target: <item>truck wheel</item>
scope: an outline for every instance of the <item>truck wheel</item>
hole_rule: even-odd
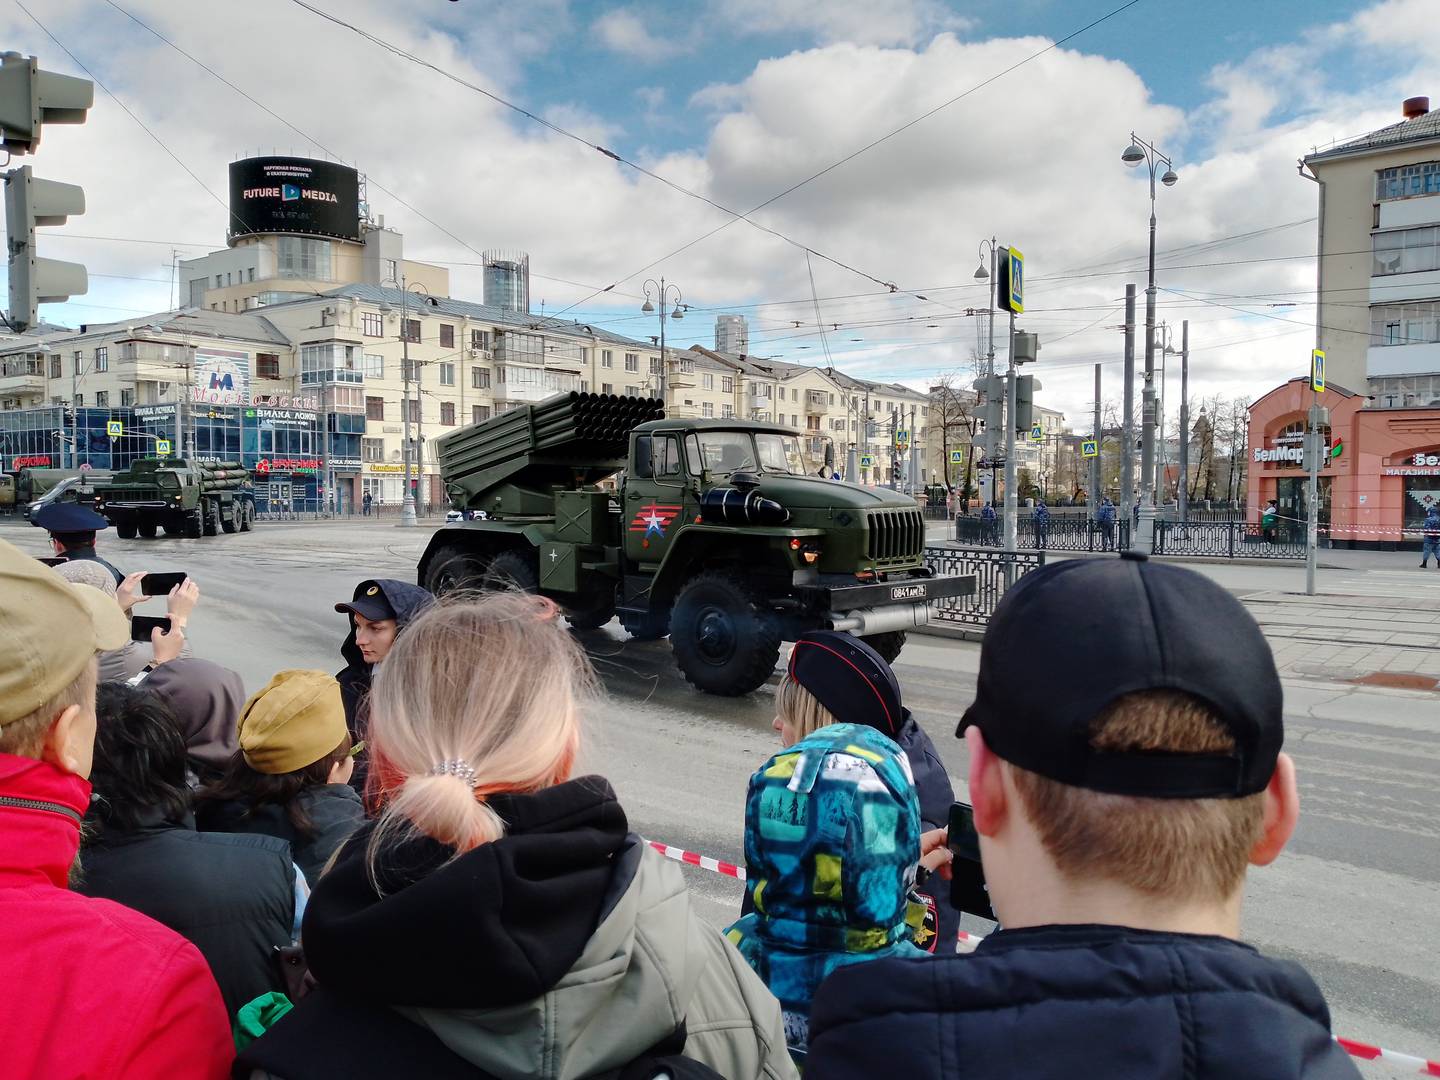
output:
[[[610,622],[615,616],[614,596],[612,592],[604,596],[596,598],[588,598],[584,606],[566,609],[566,618],[571,627],[580,630],[590,630],[599,628]]]
[[[127,521],[123,521],[116,524],[116,528],[117,536],[121,539],[132,539],[136,538],[138,530],[135,523]]]
[[[140,536],[147,539],[152,539],[156,538],[158,530],[158,525],[154,522],[140,522],[137,527]]]
[[[777,619],[741,573],[729,570],[710,570],[695,576],[682,588],[674,604],[671,621],[671,640],[678,666],[688,681],[702,691],[724,696],[740,696],[763,684],[777,665],[781,638]]]
[[[251,531],[253,522],[253,506],[248,503],[244,503],[237,507],[238,526],[239,532],[247,532]]]
[[[187,513],[184,519],[183,537],[192,539],[201,537],[204,529],[204,520],[201,511],[197,508]]]
[[[203,516],[203,535],[208,536],[217,536],[221,530],[221,517],[218,503],[212,503]]]
[[[893,664],[900,653],[906,641],[906,631],[896,631],[871,635],[860,638],[878,653],[889,664]]]
[[[485,570],[485,560],[479,555],[456,551],[448,555],[437,557],[426,570],[424,586],[436,596],[459,591],[472,591],[481,588]]]
[[[670,631],[670,614],[666,612],[644,614],[622,613],[620,617],[623,628],[632,639],[640,641],[649,641],[658,640],[668,635]]]
[[[538,571],[532,559],[516,551],[503,551],[492,559],[483,573],[482,588],[489,590],[517,589],[524,592],[537,593],[539,589]]]
[[[225,534],[232,534],[237,531],[238,523],[238,519],[241,513],[240,505],[232,505],[229,517],[221,515],[221,528]]]

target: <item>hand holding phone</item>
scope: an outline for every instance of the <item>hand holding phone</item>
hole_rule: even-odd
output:
[[[188,575],[184,572],[175,572],[157,573],[144,573],[141,583],[142,596],[168,596],[171,591],[186,581]]]
[[[163,635],[169,632],[170,626],[170,616],[157,617],[143,616],[137,616],[131,618],[131,639],[138,642],[152,642],[152,633],[158,629]]]

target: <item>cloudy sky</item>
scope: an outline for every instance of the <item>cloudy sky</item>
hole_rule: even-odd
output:
[[[1023,328],[1041,334],[1040,399],[1087,427],[1093,363],[1104,362],[1105,400],[1119,397],[1124,284],[1144,287],[1148,181],[1118,160],[1132,129],[1172,157],[1181,182],[1159,192],[1160,318],[1190,321],[1193,395],[1254,396],[1305,369],[1314,339],[1316,186],[1297,176],[1296,159],[1311,149],[1397,121],[1404,96],[1440,96],[1440,27],[1435,0],[1140,0],[1072,38],[1126,0],[344,0],[252,0],[244,5],[148,0],[21,0],[0,10],[6,48],[37,55],[46,69],[90,75],[103,84],[86,126],[47,129],[35,171],[85,187],[89,211],[64,229],[46,231],[43,252],[89,266],[90,294],[41,313],[67,325],[145,315],[171,307],[171,261],[224,245],[227,162],[255,151],[334,156],[367,174],[371,207],[406,234],[407,255],[450,266],[454,295],[479,299],[478,250],[510,246],[531,252],[534,304],[641,337],[657,331],[638,311],[643,280],[664,272],[693,307],[670,339],[710,344],[717,311],[748,315],[754,353],[838,366],[867,377],[925,383],[969,370],[986,291],[973,280],[980,240],[992,235],[1025,251],[1029,281]],[[496,102],[498,96],[575,137]]]

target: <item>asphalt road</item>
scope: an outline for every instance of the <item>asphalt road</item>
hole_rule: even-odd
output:
[[[1424,1057],[1440,1058],[1440,697],[1287,679],[1287,749],[1297,760],[1302,792],[1302,820],[1292,845],[1274,866],[1252,874],[1246,897],[1245,936],[1263,950],[1300,961],[1320,983],[1331,1005],[1336,1033]],[[742,699],[716,699],[693,692],[675,670],[668,643],[632,643],[614,623],[583,638],[607,691],[589,710],[583,765],[613,781],[636,829],[647,837],[741,864],[743,805],[747,776],[778,747],[772,729],[774,684]],[[196,540],[121,541],[104,535],[101,553],[124,570],[185,570],[199,582],[203,599],[191,623],[194,652],[236,668],[252,692],[285,667],[337,669],[346,620],[332,609],[362,577],[389,576],[413,581],[414,564],[430,532],[375,525],[260,524],[253,533]],[[979,646],[913,634],[897,666],[907,703],[935,740],[959,793],[963,789],[967,754],[953,733],[957,719],[974,694]],[[698,869],[687,871],[702,915],[721,927],[738,913],[740,884]],[[1211,572],[1238,592],[1273,588],[1278,568],[1223,567]],[[20,522],[0,520],[0,537],[36,554],[44,554],[44,535]],[[1364,589],[1365,566],[1346,567],[1347,590]],[[1366,1076],[1411,1075],[1372,1063],[1363,1064]],[[1034,657],[1036,677],[1044,678],[1044,657]],[[164,614],[156,599],[141,613]]]

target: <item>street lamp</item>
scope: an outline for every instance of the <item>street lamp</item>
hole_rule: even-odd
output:
[[[663,404],[668,405],[667,393],[666,318],[665,309],[668,301],[673,305],[669,318],[679,320],[683,318],[682,292],[677,285],[670,283],[662,276],[659,280],[647,279],[643,287],[645,300],[640,310],[646,314],[658,312],[660,330],[659,343],[661,354],[659,385],[659,395]],[[651,296],[652,288],[656,295],[656,302],[652,303]],[[673,301],[668,299],[673,295]]]
[[[402,294],[400,335],[402,343],[402,410],[403,432],[403,491],[400,527],[413,527],[417,525],[416,502],[412,486],[412,464],[409,387],[411,379],[411,366],[408,351],[408,297],[412,290],[422,294],[433,303],[433,298],[421,283],[407,284],[403,274],[398,281],[393,277],[385,280],[382,285],[389,284],[398,286]],[[383,300],[379,309],[382,315],[390,315],[395,310]]]
[[[1163,162],[1164,172],[1159,176],[1162,186],[1173,187],[1178,180],[1172,161],[1149,143],[1139,139],[1132,131],[1130,143],[1122,153],[1121,160],[1129,167],[1138,167],[1143,163],[1148,165],[1150,202],[1148,272],[1146,299],[1145,373],[1142,401],[1142,449],[1140,527],[1142,542],[1153,539],[1156,489],[1155,472],[1156,401],[1154,382],[1156,307],[1157,290],[1155,277],[1156,227],[1155,203],[1157,171]]]

